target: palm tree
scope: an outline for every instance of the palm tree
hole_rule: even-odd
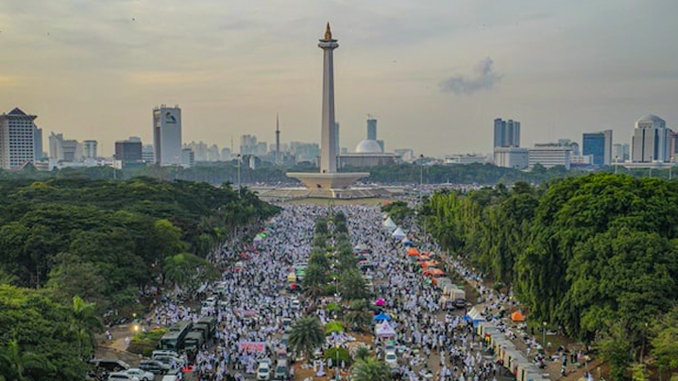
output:
[[[84,344],[88,345],[90,349],[94,349],[96,347],[96,343],[94,333],[103,331],[104,327],[103,323],[96,313],[96,307],[95,303],[88,303],[79,296],[75,295],[72,300],[73,321],[71,323],[70,330],[75,333],[78,345],[78,354],[82,359],[82,345]]]
[[[304,288],[304,295],[312,301],[314,307],[317,303],[318,299],[325,294],[325,286],[322,284],[312,284]]]
[[[340,277],[339,290],[343,300],[351,300],[362,299],[368,296],[368,293],[365,281],[359,271],[355,269],[350,269],[342,272]]]
[[[388,366],[385,362],[372,358],[367,358],[367,359],[356,362],[352,368],[352,381],[389,381],[392,379],[390,370]]]
[[[306,355],[306,359],[310,361],[313,350],[325,342],[325,335],[321,327],[320,322],[315,316],[310,315],[301,318],[296,321],[292,328],[289,339],[289,343],[292,349]]]
[[[363,331],[371,322],[371,315],[366,300],[362,299],[351,302],[348,310],[344,316],[344,321],[347,326],[358,331]]]
[[[357,348],[354,356],[356,360],[365,360],[370,356],[370,352],[368,348],[364,346],[361,346]]]
[[[5,379],[9,381],[23,381],[32,379],[33,378],[25,374],[31,371],[43,373],[55,372],[56,368],[43,356],[35,354],[31,352],[26,352],[22,351],[16,339],[9,341],[6,347],[0,348],[0,379]]]
[[[0,270],[0,285],[3,284],[15,284],[19,279],[18,277],[1,269]]]

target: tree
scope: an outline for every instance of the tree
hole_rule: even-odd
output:
[[[164,262],[163,270],[165,279],[172,282],[177,286],[184,288],[190,292],[194,291],[201,283],[218,278],[218,273],[215,267],[209,262],[204,259],[189,253],[182,253],[176,255],[167,257]]]
[[[73,322],[71,329],[76,331],[78,342],[78,353],[82,358],[83,352],[82,354],[83,343],[85,344],[85,348],[92,348],[96,347],[96,343],[94,333],[103,331],[104,326],[101,320],[96,313],[96,305],[93,303],[88,303],[77,295],[72,298]]]
[[[602,358],[610,364],[610,374],[614,381],[623,381],[626,376],[626,372],[633,358],[631,355],[631,344],[628,339],[628,333],[624,327],[624,323],[619,320],[612,324],[599,342],[600,350]]]
[[[370,356],[370,352],[368,348],[366,346],[362,345],[356,349],[354,356],[356,360],[365,360]]]
[[[366,358],[368,359],[356,361],[352,368],[352,380],[357,381],[388,381],[392,379],[390,369],[386,363],[375,358]]]
[[[678,307],[674,307],[670,312],[663,316],[654,329],[656,336],[651,342],[652,346],[651,355],[657,365],[660,375],[660,380],[662,374],[670,370],[678,369]]]
[[[350,269],[342,272],[339,278],[339,292],[344,300],[352,300],[363,299],[369,296],[369,293],[367,289],[366,283],[359,271],[355,269]]]
[[[289,341],[291,348],[299,353],[303,353],[308,361],[309,361],[314,350],[325,342],[325,336],[320,324],[320,321],[314,316],[309,315],[298,319],[293,326],[290,334]]]
[[[55,367],[43,356],[30,352],[26,352],[21,349],[17,340],[10,340],[6,346],[0,348],[0,363],[3,367],[0,367],[0,374],[8,380],[24,381],[32,379],[31,374],[41,374],[55,372]]]
[[[372,316],[369,310],[367,301],[363,299],[352,301],[348,310],[345,314],[343,319],[346,325],[351,328],[358,331],[364,331],[366,327],[367,327],[371,324]]]

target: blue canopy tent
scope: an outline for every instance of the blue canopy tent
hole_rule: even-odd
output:
[[[373,319],[375,322],[386,321],[391,321],[392,318],[388,315],[382,312],[382,313],[379,314],[373,317]]]
[[[473,324],[473,328],[477,326],[479,322],[481,322],[485,321],[485,319],[475,307],[472,307],[468,312],[466,316],[464,316],[464,320]]]

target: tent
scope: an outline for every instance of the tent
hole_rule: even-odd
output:
[[[397,227],[395,231],[392,233],[392,237],[393,237],[396,239],[400,240],[406,237],[406,235],[403,230],[399,227]]]
[[[395,331],[387,321],[386,321],[380,325],[377,325],[375,332],[376,336],[381,337],[393,337],[397,336]]]
[[[395,230],[397,227],[397,226],[393,220],[389,217],[383,222],[383,225],[384,229],[390,232],[391,231]]]
[[[373,319],[375,322],[384,321],[390,321],[391,319],[391,317],[383,312],[373,317]]]
[[[433,260],[429,260],[429,261],[422,262],[421,265],[422,268],[426,269],[430,267],[434,267],[438,265],[439,264],[437,261]]]
[[[408,251],[408,255],[417,256],[419,256],[421,254],[419,250],[415,248],[409,248]]]
[[[477,326],[478,323],[481,322],[485,321],[485,319],[475,307],[472,307],[467,314],[464,319],[468,322],[472,322],[473,326]]]
[[[520,311],[516,311],[511,314],[511,320],[514,322],[524,322],[526,319],[525,315]]]

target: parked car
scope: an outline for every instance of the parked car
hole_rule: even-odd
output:
[[[108,381],[119,381],[123,380],[130,381],[140,381],[140,379],[139,378],[132,375],[130,375],[124,372],[115,372],[108,375]]]
[[[137,368],[133,368],[126,370],[124,373],[131,375],[137,378],[141,381],[153,381],[155,377],[153,373]]]
[[[271,377],[271,373],[270,364],[271,363],[263,361],[259,363],[257,371],[256,379],[259,381],[269,381]]]
[[[129,369],[130,365],[121,360],[115,359],[93,359],[89,361],[89,362],[96,367],[102,369],[106,370],[110,372],[116,372]]]
[[[386,352],[384,357],[385,361],[390,368],[396,368],[399,366],[398,363],[398,359],[395,350],[391,351]]]
[[[145,371],[151,372],[157,374],[162,374],[167,372],[171,368],[170,365],[164,363],[155,359],[145,359],[140,362],[139,368]]]
[[[276,366],[274,373],[274,380],[282,380],[286,379],[287,376],[288,378],[288,370],[287,361],[285,360],[278,360]]]

